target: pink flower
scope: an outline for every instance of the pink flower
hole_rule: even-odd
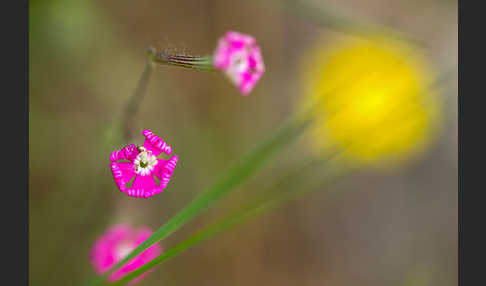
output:
[[[136,230],[126,225],[121,224],[110,228],[98,238],[93,247],[90,254],[90,258],[96,272],[100,274],[105,272],[131,252],[133,249],[144,241],[152,234],[152,230],[146,227],[143,227]],[[157,257],[162,253],[162,249],[160,243],[156,243],[144,251],[111,274],[108,281],[112,282],[117,280],[123,276],[136,269]],[[130,285],[138,282],[150,272],[150,270],[131,281]]]
[[[172,151],[171,147],[164,142],[164,141],[149,130],[144,130],[142,134],[146,137],[143,147],[132,144],[125,147],[120,150],[115,150],[110,156],[112,173],[116,184],[121,191],[132,197],[142,197],[147,198],[159,193],[166,187],[171,177],[178,160],[177,155],[173,155],[170,159],[166,160],[157,158],[158,155],[163,152],[169,156]],[[127,183],[131,181],[135,177],[132,186],[127,189]],[[154,176],[161,181],[158,185]]]
[[[242,95],[248,95],[264,73],[265,69],[260,49],[255,40],[252,36],[233,31],[228,31],[219,41],[213,59],[213,66],[218,69],[222,70],[239,89]]]

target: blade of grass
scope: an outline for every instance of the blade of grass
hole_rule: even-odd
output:
[[[209,187],[198,196],[191,202],[157,230],[148,238],[123,259],[108,271],[89,282],[89,285],[99,285],[107,276],[152,245],[157,242],[163,239],[181,227],[193,218],[204,211],[211,205],[245,181],[258,170],[283,147],[293,141],[309,124],[310,120],[294,119],[287,122],[279,129],[260,144],[251,152],[226,172],[216,183]]]
[[[193,246],[214,236],[240,224],[265,212],[273,209],[304,194],[320,189],[323,183],[329,183],[341,177],[344,173],[337,168],[332,169],[323,180],[322,172],[319,168],[339,153],[331,153],[329,158],[311,162],[311,163],[294,171],[288,175],[282,176],[280,180],[270,188],[272,191],[267,191],[257,199],[252,202],[245,207],[205,227],[176,246],[166,251],[158,257],[126,275],[116,282],[108,285],[123,285],[147,271]],[[309,169],[314,169],[314,172],[309,172]],[[288,191],[280,191],[285,188]],[[332,171],[336,172],[333,175]],[[281,187],[286,186],[286,188]]]

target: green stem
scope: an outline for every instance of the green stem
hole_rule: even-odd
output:
[[[124,136],[127,141],[132,141],[135,130],[135,119],[142,101],[143,101],[153,69],[153,62],[154,50],[149,48],[148,52],[144,70],[139,80],[136,88],[133,94],[127,103],[125,111],[122,117],[122,124],[124,131]]]

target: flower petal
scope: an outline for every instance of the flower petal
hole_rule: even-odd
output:
[[[120,190],[120,191],[125,192],[126,190],[126,184],[132,179],[135,174],[133,167],[133,164],[129,162],[112,162],[111,165],[111,170],[116,184]]]
[[[242,95],[248,95],[256,84],[260,79],[265,70],[263,60],[260,49],[255,40],[252,36],[233,31],[229,31],[220,39],[213,57],[213,66],[218,69],[222,70],[231,81],[235,85],[238,87]]]
[[[158,179],[161,179],[162,175],[162,172],[165,166],[169,160],[163,159],[157,159],[157,163],[154,168],[153,173]]]
[[[153,176],[151,175],[152,174],[144,176],[140,175],[136,175],[135,179],[133,183],[132,187],[127,190],[127,194],[128,196],[137,197],[143,197],[147,198],[153,194],[155,188],[156,189],[157,189],[156,182]]]
[[[97,273],[102,273],[106,271],[114,265],[117,261],[115,253],[115,248],[118,243],[129,237],[132,231],[131,228],[125,225],[117,225],[111,228],[96,241],[94,246],[90,254],[91,261]]]
[[[128,273],[136,269],[157,257],[162,253],[162,249],[160,243],[156,243],[132,259],[126,264],[112,274],[108,280],[112,282],[117,280]],[[153,232],[153,231],[148,228],[141,228],[132,234],[130,239],[135,245],[139,245],[149,237]],[[139,276],[135,279],[128,285],[132,285],[143,279],[150,271]]]
[[[110,156],[110,160],[113,162],[121,160],[129,160],[133,162],[133,161],[139,153],[137,147],[133,144],[131,144],[126,146],[120,150],[116,150],[112,152]]]
[[[166,188],[169,181],[177,164],[178,160],[178,156],[174,155],[168,160],[164,160],[163,164],[159,164],[162,166],[153,174],[160,179],[160,186],[161,190]]]
[[[144,147],[148,150],[150,150],[153,154],[153,155],[157,156],[162,152],[166,153],[169,156],[172,151],[171,147],[167,144],[159,137],[152,133],[150,130],[147,129],[142,132],[146,139],[144,143]]]

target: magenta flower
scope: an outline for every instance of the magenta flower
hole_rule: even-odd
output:
[[[222,70],[239,89],[242,95],[248,95],[264,73],[265,69],[260,49],[255,40],[252,36],[233,31],[229,31],[219,40],[213,59],[213,66],[218,69]]]
[[[155,135],[149,130],[144,130],[142,134],[146,137],[143,147],[132,144],[125,147],[120,150],[115,150],[110,156],[111,168],[115,182],[121,192],[126,192],[127,196],[148,198],[161,192],[166,188],[171,177],[178,160],[177,155],[173,155],[170,159],[166,160],[157,158],[158,155],[163,152],[169,156],[172,151],[171,147],[165,143],[162,139]],[[134,178],[135,178],[131,187],[127,188],[127,184]],[[155,178],[161,180],[158,185]]]
[[[100,274],[107,271],[126,256],[136,247],[148,238],[152,234],[152,230],[147,227],[143,227],[136,230],[126,225],[121,224],[110,228],[98,238],[93,247],[90,254],[90,258],[96,272]],[[121,267],[110,275],[109,281],[113,282],[125,275],[157,257],[163,252],[159,241],[147,249]],[[151,271],[148,271],[130,282],[130,285],[140,281]]]

